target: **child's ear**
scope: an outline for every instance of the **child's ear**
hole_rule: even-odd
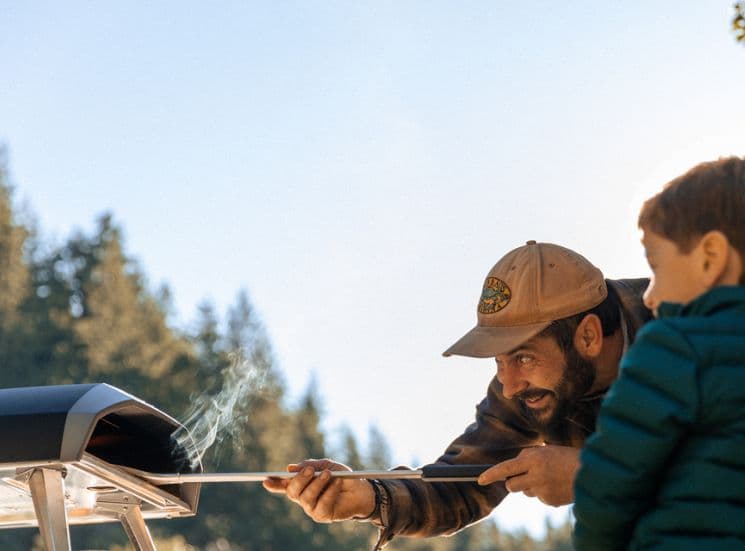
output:
[[[732,268],[731,264],[733,259],[729,242],[726,236],[721,232],[716,229],[705,234],[701,239],[698,246],[700,253],[700,272],[703,282],[708,289],[718,285],[729,284],[727,277]]]

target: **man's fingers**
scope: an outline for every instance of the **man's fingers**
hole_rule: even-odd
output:
[[[330,479],[330,473],[327,471],[323,471],[320,475],[312,479],[302,491],[299,497],[298,501],[309,516],[315,518],[315,511],[319,497],[325,489]]]
[[[314,471],[312,467],[304,467],[297,475],[288,481],[286,492],[288,497],[294,501],[298,501],[300,496],[311,482],[314,477]]]
[[[360,515],[359,511],[372,506],[373,497],[360,490],[359,484],[364,484],[372,495],[372,490],[363,480],[348,480],[332,477],[332,471],[350,471],[351,469],[345,465],[326,459],[309,459],[287,465],[287,472],[296,474],[290,478],[268,478],[262,482],[265,489],[275,493],[284,493],[288,499],[299,505],[310,518],[317,522],[328,523],[349,518],[353,515]],[[348,486],[355,490],[350,492]]]
[[[279,493],[286,493],[292,499],[296,499],[312,479],[316,469],[314,465],[323,462],[319,460],[306,460],[299,463],[288,464],[286,470],[289,472],[300,473],[292,479],[270,478],[263,481],[263,487],[270,492]]]
[[[485,471],[479,476],[478,483],[481,485],[487,485],[495,482],[502,481],[507,479],[524,473],[527,469],[524,460],[519,456],[512,459],[506,460],[493,466]]]
[[[313,513],[313,519],[319,522],[323,522],[327,523],[333,521],[334,517],[336,502],[342,490],[343,480],[337,479],[332,481],[327,485],[318,498]]]
[[[508,491],[513,493],[518,492],[523,492],[532,497],[534,497],[528,494],[530,486],[527,475],[523,474],[508,478],[505,483],[505,486]]]
[[[263,487],[268,491],[274,493],[285,493],[287,486],[288,482],[286,479],[270,478],[263,481]]]
[[[295,464],[288,465],[288,470],[291,472],[298,471],[306,467],[312,467],[315,471],[330,470],[347,470],[347,467],[341,464],[335,462],[329,459],[307,459]]]

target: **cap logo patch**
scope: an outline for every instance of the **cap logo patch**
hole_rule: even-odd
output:
[[[478,311],[483,314],[493,314],[505,308],[511,299],[511,290],[505,282],[495,277],[488,277],[485,282],[481,297],[479,302]]]

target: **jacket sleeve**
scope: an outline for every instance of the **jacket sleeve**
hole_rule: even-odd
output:
[[[575,546],[577,551],[626,549],[637,519],[654,505],[661,477],[678,444],[697,415],[698,393],[694,350],[669,322],[655,321],[646,325],[639,333],[636,341],[622,361],[619,377],[611,388],[601,408],[596,433],[589,438],[580,456],[581,466],[575,481]]]
[[[423,537],[452,534],[486,516],[500,503],[507,493],[503,482],[481,487],[476,482],[435,483],[418,480],[383,480],[382,484],[390,497],[389,510],[383,526],[379,545],[386,543],[396,535]],[[490,384],[487,395],[477,407],[475,422],[450,444],[442,456],[437,459],[436,464],[494,464],[517,455],[522,448],[538,444],[538,434],[528,428],[527,420],[515,405],[502,397],[501,384],[494,378]]]

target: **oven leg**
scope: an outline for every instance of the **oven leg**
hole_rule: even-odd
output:
[[[130,540],[136,551],[156,551],[155,545],[143,517],[139,506],[129,506],[125,512],[119,515],[120,520]]]
[[[39,468],[33,470],[28,481],[40,532],[47,551],[71,551],[70,537],[65,506],[65,497],[63,477],[61,470]]]

